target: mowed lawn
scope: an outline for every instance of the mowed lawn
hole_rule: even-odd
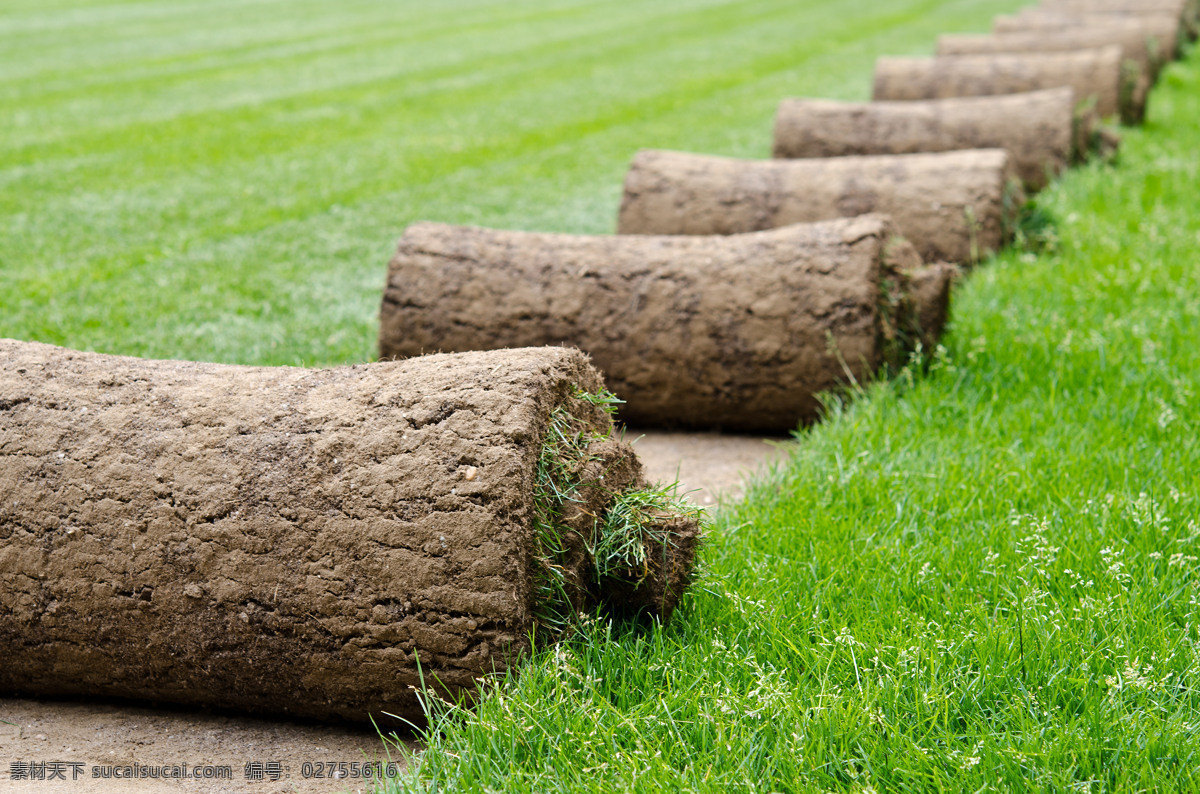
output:
[[[929,367],[873,387],[800,438],[789,463],[715,518],[698,583],[669,627],[586,623],[577,639],[539,654],[471,711],[444,716],[402,787],[434,791],[756,791],[1195,790],[1200,787],[1200,442],[1200,66],[1196,58],[1165,73],[1144,129],[1128,131],[1121,163],[1076,170],[1040,199],[1055,222],[1057,246],[1040,254],[1012,251],[978,269],[957,292],[953,328]],[[785,95],[866,98],[875,54],[930,52],[938,32],[978,29],[1019,2],[603,2],[476,3],[138,2],[89,5],[12,0],[0,9],[0,334],[110,352],[248,363],[323,364],[371,359],[386,258],[405,224],[417,218],[580,233],[612,230],[626,162],[642,146],[766,157],[775,105]]]

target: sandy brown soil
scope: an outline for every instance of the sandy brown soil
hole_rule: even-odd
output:
[[[645,469],[646,478],[650,481],[680,481],[680,493],[687,493],[694,503],[704,506],[743,499],[747,478],[764,471],[787,458],[788,437],[763,437],[763,436],[628,430],[625,438],[632,441]]]
[[[183,710],[167,710],[120,705],[0,699],[0,789],[7,792],[178,792],[367,792],[372,788],[362,779],[303,779],[304,763],[387,761],[385,744],[371,731],[346,727],[275,721]],[[742,498],[745,478],[787,458],[787,439],[690,433],[642,432],[634,430],[628,432],[651,480],[678,480],[696,503],[707,506]],[[176,781],[92,779],[92,768],[136,763],[144,765],[230,765],[232,781]],[[10,779],[13,762],[79,762],[79,778],[71,781],[72,767],[63,768],[65,780],[16,782]],[[279,762],[286,777],[278,781],[245,779],[247,762]]]

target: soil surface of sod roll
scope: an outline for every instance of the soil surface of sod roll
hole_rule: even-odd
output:
[[[1152,63],[1160,67],[1164,63],[1179,57],[1181,44],[1186,41],[1186,31],[1180,18],[1170,14],[1148,14],[1131,16],[1079,13],[1067,11],[1050,11],[1035,7],[1027,7],[1012,15],[998,15],[993,20],[993,33],[1002,36],[1021,34],[1045,34],[1053,32],[1063,36],[1063,40],[1080,40],[1079,37],[1094,37],[1099,41],[1100,31],[1113,40],[1108,43],[1122,46],[1135,58],[1139,48],[1146,51]],[[1096,44],[1090,46],[1108,46]]]
[[[938,37],[937,55],[942,56],[1003,54],[1010,53],[1069,52],[1075,50],[1120,46],[1126,58],[1133,60],[1141,71],[1151,80],[1155,79],[1163,64],[1174,57],[1174,47],[1137,24],[1127,25],[1117,23],[1098,26],[1054,29],[1050,28],[989,34],[949,34]]]
[[[774,128],[774,156],[778,158],[811,158],[882,154],[901,154],[1001,147],[1010,153],[1015,170],[1028,190],[1040,190],[1075,159],[1076,104],[1073,89],[1066,87],[1043,91],[995,97],[973,97],[924,101],[857,103],[818,99],[786,99],[780,104]]]
[[[1189,35],[1194,39],[1200,28],[1200,4],[1195,0],[1043,0],[1039,4],[1039,9],[1058,12],[1114,15],[1118,16],[1135,17],[1157,14],[1167,14],[1173,16],[1181,21]]]
[[[1008,153],[999,148],[935,153],[757,161],[647,149],[637,154],[626,176],[617,227],[620,234],[730,234],[768,229],[790,224],[875,213],[890,215],[899,231],[927,261],[972,262],[1006,243],[1012,220],[1022,201],[1020,184]]]
[[[531,628],[542,631],[571,611],[608,599],[614,608],[669,614],[689,576],[698,531],[694,517],[647,493],[632,448],[613,439],[600,377],[581,352],[560,348],[520,349],[315,370],[142,360],[77,352],[40,344],[0,340],[0,648],[0,692],[47,696],[110,696],[322,718],[419,717],[418,666],[435,691],[470,697],[480,676],[505,667],[528,647]]]
[[[1119,116],[1124,123],[1138,123],[1143,118],[1148,87],[1146,75],[1126,61],[1119,46],[1059,53],[1023,53],[932,57],[881,57],[876,62],[873,99],[880,101],[901,101],[1012,94],[1065,86],[1073,87],[1079,100],[1093,99],[1098,113],[1103,117]]]
[[[869,216],[728,237],[594,236],[531,233],[420,223],[408,228],[390,265],[381,311],[380,352],[384,358],[418,355],[429,350],[487,349],[553,343],[574,345],[588,353],[621,400],[620,418],[634,425],[786,432],[818,416],[816,394],[845,382],[849,373],[862,382],[884,363],[901,363],[919,338],[927,347],[935,343],[945,317],[951,269],[921,270],[921,259],[881,216]],[[926,332],[917,325],[922,316],[930,326]],[[912,278],[926,290],[913,292]]]

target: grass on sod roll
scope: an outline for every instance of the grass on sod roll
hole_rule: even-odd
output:
[[[977,270],[956,294],[954,327],[929,372],[876,386],[803,437],[790,463],[717,518],[704,553],[704,575],[669,626],[638,629],[591,620],[575,640],[535,656],[516,681],[501,681],[474,713],[448,714],[400,787],[441,791],[654,790],[1195,790],[1200,749],[1200,485],[1200,344],[1200,226],[1195,187],[1200,177],[1200,58],[1167,69],[1144,129],[1128,130],[1120,164],[1076,170],[1040,199],[1058,245],[1037,255],[1010,252]],[[269,2],[73,4],[19,1],[0,9],[0,334],[120,353],[258,363],[328,363],[371,358],[384,265],[403,224],[417,218],[572,232],[611,230],[626,162],[641,145],[766,157],[776,102],[789,94],[864,99],[876,53],[929,53],[937,33],[979,29],[1020,2],[473,3],[437,4]]]
[[[635,632],[597,619],[577,640],[538,655],[517,681],[504,681],[474,713],[445,713],[403,790],[863,791],[1194,791],[1200,784],[1200,366],[1200,157],[1200,56],[1166,70],[1145,129],[1127,130],[1121,162],[1077,169],[1043,195],[1040,209],[1055,220],[1057,241],[1039,255],[1010,251],[973,272],[956,294],[954,327],[929,372],[877,385],[803,435],[787,465],[757,483],[743,503],[719,514],[704,555],[706,572],[668,627]]]

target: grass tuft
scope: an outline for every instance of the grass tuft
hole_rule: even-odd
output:
[[[689,517],[700,522],[704,512],[688,500],[677,496],[678,483],[647,486],[628,490],[617,495],[588,546],[589,553],[593,559],[596,581],[600,583],[607,579],[617,579],[636,586],[649,576],[651,549],[662,549],[664,554],[673,543],[669,527],[662,519],[672,516]]]
[[[1056,220],[1052,212],[1039,203],[1036,199],[1031,199],[1020,211],[1011,243],[1013,249],[1036,255],[1052,255],[1057,252],[1059,244]]]
[[[597,432],[586,414],[579,416],[564,404],[553,411],[539,455],[533,499],[535,544],[534,554],[537,621],[540,635],[559,636],[571,626],[581,600],[578,583],[568,580],[570,548],[569,536],[574,532],[562,521],[564,508],[570,503],[579,502],[579,490],[587,484],[581,479],[587,463],[598,459],[589,451],[595,444],[609,439],[612,431]],[[610,416],[620,401],[606,391],[594,394],[579,390],[570,399],[588,403]]]
[[[591,393],[579,390],[570,398],[576,405],[563,405],[554,410],[540,451],[533,499],[535,522],[534,578],[536,591],[537,637],[558,639],[574,628],[582,611],[614,585],[638,587],[651,575],[654,549],[666,555],[673,546],[674,518],[692,519],[700,524],[703,512],[685,500],[674,497],[675,485],[638,485],[612,489],[603,480],[620,461],[606,461],[597,451],[600,445],[613,438],[616,426],[604,421],[605,431],[596,431],[595,417],[579,409],[581,403],[610,418],[622,402],[607,390]],[[598,491],[606,506],[600,514],[589,512],[587,505]],[[577,574],[581,564],[586,568],[585,579],[579,580]]]

